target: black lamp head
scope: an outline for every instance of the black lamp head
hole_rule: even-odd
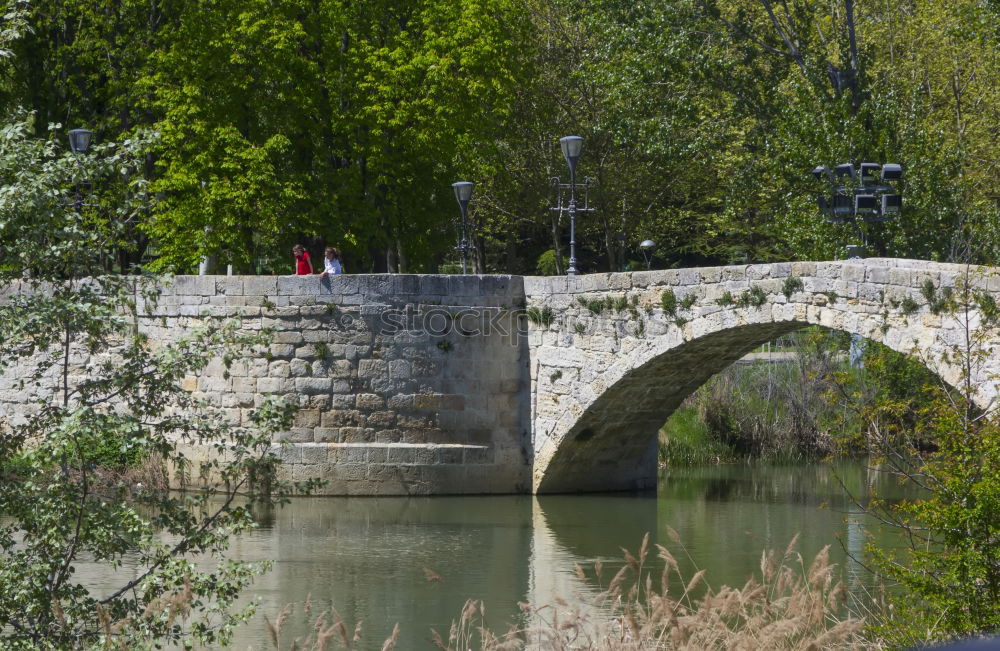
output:
[[[838,180],[846,178],[850,179],[852,182],[856,177],[856,172],[853,164],[851,163],[838,164],[834,169],[834,174]]]
[[[898,180],[902,178],[902,172],[901,165],[892,163],[882,165],[882,172],[881,176],[884,181]]]
[[[576,164],[581,154],[584,139],[579,136],[567,136],[560,138],[560,143],[563,155],[572,173],[575,173]]]
[[[71,151],[78,154],[86,153],[90,146],[94,135],[92,131],[84,129],[73,129],[68,132],[69,142]]]
[[[456,199],[460,205],[464,208],[471,199],[474,188],[474,182],[460,181],[452,184],[455,193]]]
[[[859,172],[861,183],[866,186],[871,186],[876,184],[876,177],[881,167],[881,165],[873,163],[861,163],[859,167]]]

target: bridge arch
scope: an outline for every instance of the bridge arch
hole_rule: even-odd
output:
[[[944,353],[964,340],[964,323],[957,317],[933,313],[927,303],[925,286],[928,280],[937,288],[955,286],[966,270],[961,266],[896,260],[867,260],[846,262],[781,264],[637,273],[626,279],[620,273],[596,279],[558,279],[552,292],[541,282],[526,288],[531,305],[549,305],[560,318],[532,334],[533,490],[540,493],[642,489],[656,486],[656,431],[687,396],[712,376],[755,348],[781,335],[812,324],[856,334],[915,357],[950,384],[959,383],[962,370],[946,362]],[[996,395],[997,354],[991,349],[983,366],[974,370],[977,400],[986,406]],[[677,306],[671,315],[662,307],[664,292],[672,293]],[[972,280],[988,291],[991,282],[985,275]],[[599,299],[611,308],[596,310]],[[979,314],[968,314],[974,327]]]

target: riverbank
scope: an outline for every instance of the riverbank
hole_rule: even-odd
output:
[[[812,327],[789,336],[768,352],[758,351],[744,363],[734,364],[715,376],[684,401],[659,432],[659,460],[662,467],[676,467],[738,462],[749,458],[774,463],[808,462],[837,457],[865,456],[874,453],[868,415],[875,405],[891,400],[894,406],[893,427],[898,437],[908,435],[915,424],[923,390],[934,377],[918,363],[873,342],[865,342],[862,367],[852,367],[849,362],[850,339],[843,334]]]

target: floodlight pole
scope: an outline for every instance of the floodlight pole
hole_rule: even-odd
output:
[[[848,260],[860,260],[865,258],[868,241],[867,231],[860,226],[860,221],[871,222],[889,221],[891,215],[899,212],[901,205],[901,197],[888,182],[897,181],[902,178],[902,169],[899,164],[891,163],[883,165],[864,162],[856,166],[852,163],[837,164],[832,171],[823,165],[814,168],[812,173],[818,181],[826,181],[832,190],[830,198],[820,195],[819,203],[828,220],[834,222],[850,222],[856,235],[861,241],[861,245],[850,245],[846,247]],[[863,367],[864,346],[860,337],[852,333],[849,356],[851,366],[857,368]],[[876,174],[880,174],[881,184],[875,181]]]

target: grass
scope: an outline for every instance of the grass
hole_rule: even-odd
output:
[[[737,457],[732,449],[712,437],[707,425],[700,420],[698,408],[692,404],[686,404],[678,408],[659,432],[659,448],[658,457],[660,465],[670,467],[703,465],[733,461]]]
[[[547,328],[554,322],[554,313],[550,306],[544,306],[540,308],[533,306],[528,308],[526,313],[529,320],[534,324]]]
[[[697,465],[749,458],[775,463],[783,463],[822,458],[836,454],[855,454],[865,450],[864,428],[855,412],[838,399],[832,381],[839,379],[861,389],[863,371],[849,367],[843,353],[848,343],[843,338],[818,329],[811,329],[782,338],[782,345],[799,353],[787,362],[776,364],[763,362],[730,366],[704,384],[675,411],[662,428],[659,455],[661,463],[670,466]]]

